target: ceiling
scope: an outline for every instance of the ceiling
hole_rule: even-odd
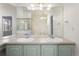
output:
[[[12,5],[16,7],[25,7],[30,10],[34,10],[38,9],[42,10],[43,8],[47,8],[47,10],[49,10],[54,7],[60,6],[64,6],[63,5],[62,3],[10,3],[10,5]]]

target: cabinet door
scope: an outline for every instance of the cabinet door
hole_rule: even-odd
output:
[[[5,56],[6,54],[6,49],[5,44],[1,46],[0,47],[0,56]]]
[[[39,56],[40,54],[40,45],[24,45],[24,56]]]
[[[24,7],[18,7],[17,10],[17,18],[31,18],[31,11],[30,10],[26,10],[28,9]]]
[[[23,8],[19,7],[15,10],[17,10],[17,18],[22,18],[23,16]]]
[[[57,51],[57,45],[42,45],[41,48],[42,48],[41,52],[42,56],[57,56],[58,52],[57,54],[58,49]]]
[[[22,46],[20,45],[7,45],[6,48],[6,55],[9,56],[18,56],[23,55]]]
[[[59,45],[59,56],[70,56],[74,55],[74,45]]]
[[[1,46],[0,48],[0,57],[1,55]]]

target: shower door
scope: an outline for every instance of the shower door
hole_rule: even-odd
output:
[[[4,36],[12,35],[12,16],[2,16],[2,23],[3,35]]]

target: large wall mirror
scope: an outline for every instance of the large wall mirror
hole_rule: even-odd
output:
[[[41,2],[40,4],[36,3],[38,4],[33,4],[35,9],[31,9],[31,11],[29,8],[25,9],[24,7],[22,12],[22,10],[20,10],[19,14],[20,12],[20,16],[17,11],[17,15],[19,15],[19,18],[18,16],[17,18],[17,22],[16,20],[17,24],[16,22],[17,26],[17,31],[15,31],[19,34],[24,34],[28,33],[26,34],[32,33],[32,35],[46,35],[59,37],[63,37],[64,36],[63,32],[64,34],[64,25],[63,27],[64,21],[63,22],[64,15],[64,11],[63,13],[64,9],[63,4],[62,5],[60,4],[52,4],[54,3],[50,4],[46,4],[48,3],[43,4]],[[50,10],[47,6],[48,6],[51,5],[51,6]],[[26,15],[31,14],[31,16],[29,17]],[[31,13],[28,12],[27,10],[30,10]],[[32,4],[28,4],[28,6],[29,7],[32,8],[29,6],[30,5]],[[40,9],[42,4],[43,8],[42,6],[42,9]],[[26,10],[27,12],[29,13],[25,13]],[[23,16],[22,14],[23,13]]]

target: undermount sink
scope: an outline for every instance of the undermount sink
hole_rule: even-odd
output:
[[[30,42],[34,40],[33,38],[17,38],[17,41],[22,42]]]
[[[59,38],[40,38],[39,41],[42,42],[63,42],[63,39]]]

